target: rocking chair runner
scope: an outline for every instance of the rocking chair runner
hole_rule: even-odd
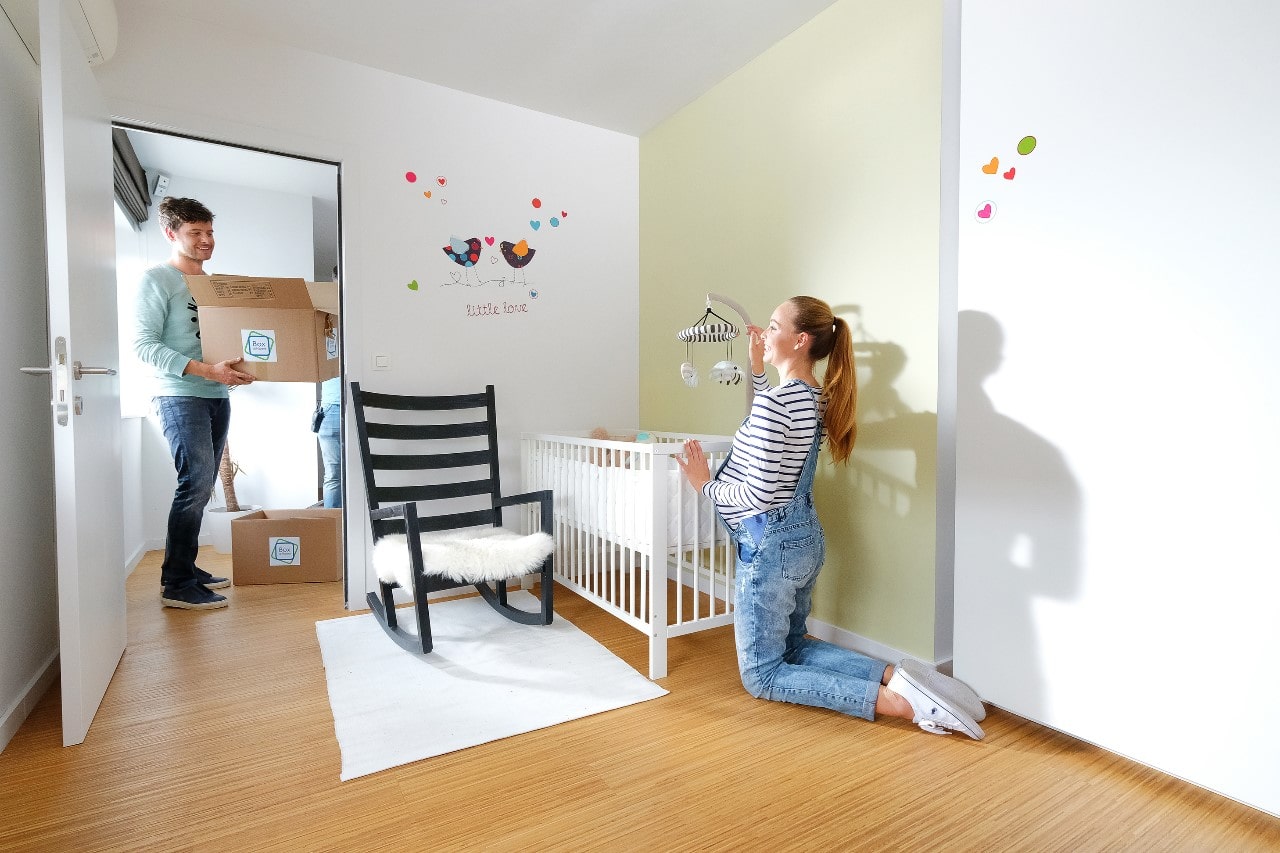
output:
[[[366,597],[375,616],[396,644],[414,653],[429,653],[432,648],[428,593],[470,584],[502,615],[522,624],[550,624],[553,618],[552,529],[552,492],[548,490],[501,497],[494,387],[477,394],[437,396],[404,396],[363,391],[357,381],[350,385],[364,474],[380,593],[369,592]],[[534,571],[540,574],[540,611],[527,611],[508,605],[506,582]],[[523,537],[502,528],[503,507],[540,504],[540,531]],[[415,637],[398,624],[392,590],[411,585],[419,633]],[[418,501],[461,511],[419,515]],[[478,409],[480,419],[458,422],[455,412]]]

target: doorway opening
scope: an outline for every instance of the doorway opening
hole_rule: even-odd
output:
[[[210,273],[338,282],[341,303],[341,167],[336,163],[117,123],[113,127],[125,136],[144,177],[146,209],[140,215],[136,204],[116,206],[116,251],[120,330],[120,381],[125,463],[137,460],[140,517],[135,520],[143,551],[163,549],[169,505],[177,479],[168,447],[151,412],[150,369],[137,360],[132,347],[133,299],[139,277],[147,268],[167,260],[171,249],[156,220],[156,207],[164,196],[197,198],[214,213],[216,240],[214,252],[204,269]],[[313,421],[323,393],[337,391],[320,383],[257,382],[234,389],[228,446],[239,469],[233,485],[240,505],[273,509],[300,509],[324,505],[324,463]],[[229,550],[229,539],[214,536],[207,522],[200,542]],[[210,507],[222,506],[222,489],[216,486]]]

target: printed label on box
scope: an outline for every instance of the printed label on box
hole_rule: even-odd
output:
[[[270,537],[268,541],[270,566],[295,566],[299,564],[301,559],[300,537],[289,537]]]
[[[338,358],[338,339],[336,330],[331,330],[326,335],[326,355],[328,360],[330,360]]]
[[[277,362],[276,335],[275,330],[241,330],[242,342],[242,349],[245,359],[260,362]]]

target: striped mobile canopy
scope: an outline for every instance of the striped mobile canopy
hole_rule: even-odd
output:
[[[738,328],[727,320],[708,308],[697,324],[677,332],[678,341],[689,343],[726,342],[736,338],[739,333]],[[721,322],[707,322],[712,318]]]

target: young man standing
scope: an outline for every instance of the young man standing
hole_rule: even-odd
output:
[[[163,606],[187,609],[213,609],[227,606],[227,598],[211,590],[229,586],[230,581],[199,569],[195,564],[203,512],[212,492],[231,418],[228,387],[253,383],[254,376],[234,369],[240,358],[210,364],[203,361],[196,306],[183,276],[201,274],[214,249],[213,214],[195,199],[166,197],[158,207],[159,223],[173,250],[168,261],[148,269],[142,276],[136,300],[134,350],[141,361],[153,367],[155,390],[153,402],[174,460],[178,481],[168,520],[164,560],[162,564]]]

